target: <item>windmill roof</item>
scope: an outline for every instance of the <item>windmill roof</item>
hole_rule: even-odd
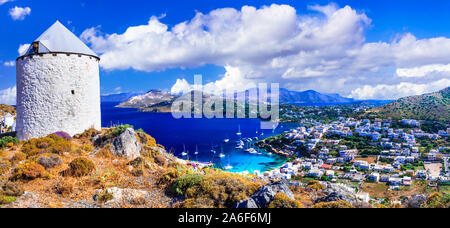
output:
[[[98,55],[91,50],[91,49],[69,30],[63,25],[58,21],[57,21],[33,42],[40,42],[39,53],[52,53],[56,52],[69,53],[83,54],[98,57]],[[33,49],[30,44],[30,48],[23,55],[33,54]]]

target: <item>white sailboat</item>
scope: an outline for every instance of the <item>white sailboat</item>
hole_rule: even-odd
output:
[[[224,143],[228,143],[230,140],[231,139],[224,139]]]
[[[227,166],[224,167],[224,170],[229,170],[233,169],[233,166],[231,166],[230,162],[231,164],[230,159],[230,155],[228,155],[228,162]]]
[[[239,136],[243,135],[242,134],[241,129],[239,124],[239,130],[236,134]]]
[[[199,154],[198,150],[198,146],[196,144],[196,149],[194,154],[197,155]]]
[[[224,158],[225,156],[225,154],[223,152],[223,147],[221,147],[221,153],[219,154],[219,158]]]
[[[182,155],[183,157],[188,155],[188,152],[187,154],[185,146],[183,143],[183,150]]]

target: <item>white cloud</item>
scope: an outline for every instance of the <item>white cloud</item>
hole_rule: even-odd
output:
[[[398,76],[403,77],[423,77],[432,73],[450,73],[450,64],[445,65],[441,64],[433,64],[429,65],[426,65],[418,67],[408,68],[398,68],[396,72]]]
[[[0,5],[2,5],[9,2],[13,2],[15,0],[0,0]]]
[[[99,27],[86,29],[81,36],[96,52],[101,53],[101,67],[107,70],[132,69],[143,71],[161,71],[172,68],[198,67],[209,64],[225,67],[227,73],[215,82],[210,83],[204,87],[212,89],[231,88],[239,89],[248,87],[259,82],[279,82],[282,87],[299,90],[314,89],[324,92],[340,93],[351,96],[351,92],[367,85],[373,86],[387,84],[412,83],[405,75],[410,75],[414,69],[430,65],[446,65],[450,63],[450,52],[441,51],[450,49],[450,39],[443,37],[427,39],[417,39],[413,34],[400,34],[391,42],[366,42],[365,32],[371,24],[371,20],[364,14],[348,6],[340,8],[335,4],[308,7],[314,13],[300,14],[291,6],[274,4],[258,8],[245,6],[238,10],[230,8],[215,9],[207,14],[198,13],[190,20],[177,24],[172,27],[161,22],[160,18],[153,16],[147,24],[129,27],[123,34],[102,34]],[[435,81],[444,78],[443,70],[426,71],[415,78],[415,83],[426,85],[431,79]],[[187,82],[180,79],[173,89],[178,91],[189,86]]]
[[[9,14],[13,20],[24,20],[26,16],[31,14],[31,8],[29,7],[21,8],[23,7],[14,6],[16,7],[12,8],[9,10]]]
[[[0,90],[0,104],[15,105],[16,103],[16,88],[15,86],[13,87],[2,90]]]
[[[426,93],[435,92],[443,88],[450,86],[450,79],[442,79],[440,80],[426,84],[420,84],[408,83],[404,82],[394,85],[388,85],[384,84],[373,86],[367,85],[361,88],[356,89],[351,92],[351,97],[357,99],[365,100],[366,99],[387,99],[385,100],[393,99],[397,99],[403,97]]]
[[[19,55],[24,55],[27,50],[29,49],[30,45],[31,44],[23,44],[19,46],[18,51]]]
[[[6,63],[5,61],[3,65],[7,67],[14,67],[15,65],[15,61],[7,61]]]

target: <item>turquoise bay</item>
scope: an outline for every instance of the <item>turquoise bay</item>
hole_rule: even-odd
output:
[[[107,127],[119,124],[128,124],[132,125],[137,129],[141,128],[155,138],[159,144],[165,146],[167,150],[180,158],[203,162],[212,162],[217,168],[223,168],[228,165],[232,166],[231,172],[240,172],[244,171],[253,172],[257,170],[263,172],[271,168],[278,167],[283,164],[286,160],[278,155],[269,155],[263,151],[257,151],[261,154],[252,154],[236,148],[236,142],[243,138],[252,138],[257,137],[260,139],[279,134],[290,129],[299,126],[295,124],[281,124],[274,131],[270,130],[261,130],[259,119],[178,119],[173,118],[171,114],[163,113],[150,113],[138,112],[136,109],[118,108],[113,107],[118,103],[103,102],[102,105],[102,126]],[[240,125],[242,136],[237,135]],[[181,155],[185,149],[188,155],[186,156]],[[222,150],[225,157],[221,158],[219,156]],[[223,142],[226,139],[230,139],[228,143]],[[198,155],[194,154],[198,147]],[[213,149],[216,153],[211,152]]]

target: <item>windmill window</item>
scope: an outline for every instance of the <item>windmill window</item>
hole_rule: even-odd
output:
[[[33,53],[35,54],[39,52],[39,43],[37,42],[33,42]]]

